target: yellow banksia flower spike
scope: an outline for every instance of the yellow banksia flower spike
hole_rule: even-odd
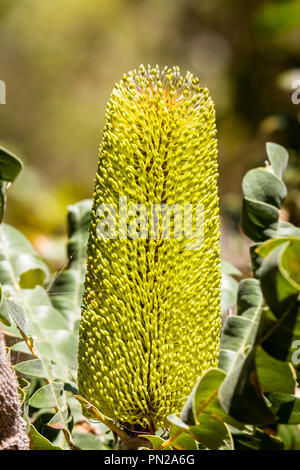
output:
[[[206,88],[202,88],[190,72],[182,77],[178,67],[160,69],[141,66],[138,70],[128,73],[115,87],[108,103],[94,191],[84,301],[80,328],[78,381],[80,394],[106,416],[124,424],[137,425],[149,430],[164,424],[168,415],[180,411],[198,377],[210,367],[217,365],[219,349],[220,319],[220,271],[217,146],[214,105]],[[168,225],[165,216],[173,214]]]

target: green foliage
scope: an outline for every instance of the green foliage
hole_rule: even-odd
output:
[[[228,315],[222,330],[219,368],[208,369],[198,380],[180,414],[168,416],[170,426],[167,439],[160,433],[146,437],[156,449],[194,449],[259,450],[300,449],[300,399],[296,393],[299,372],[300,320],[300,229],[280,220],[280,213],[286,190],[282,177],[287,164],[287,152],[277,144],[267,144],[268,162],[265,167],[249,171],[243,181],[244,196],[241,221],[243,230],[254,242],[250,249],[254,277],[238,282],[235,278],[241,274],[227,262],[222,263],[223,280],[222,311],[228,313],[237,303],[237,315]],[[110,437],[105,434],[103,424],[98,425],[97,432],[85,434],[77,425],[83,420],[79,404],[74,397],[76,393],[76,367],[78,324],[85,269],[87,236],[90,217],[90,201],[82,201],[69,207],[69,236],[67,248],[69,261],[63,271],[51,283],[47,266],[25,238],[15,228],[0,224],[0,318],[5,333],[15,336],[16,341],[10,348],[13,354],[19,353],[21,358],[13,368],[25,378],[19,378],[24,419],[27,423],[32,449],[63,449],[67,448],[96,449],[111,449]],[[95,416],[122,437],[122,431],[100,414],[96,408],[86,403]],[[16,175],[17,171],[9,173],[12,160],[8,157],[9,168],[5,169],[5,160],[1,163],[2,175]],[[6,199],[6,184],[3,195]]]
[[[250,248],[254,277],[242,280],[238,286],[237,299],[237,315],[228,317],[222,330],[219,369],[211,369],[199,379],[180,416],[170,416],[171,428],[169,439],[160,444],[159,448],[177,448],[173,433],[172,427],[180,428],[180,432],[194,437],[202,447],[213,449],[229,448],[255,450],[289,449],[298,448],[299,434],[296,425],[300,423],[299,399],[295,394],[297,383],[297,361],[292,362],[299,337],[300,311],[299,307],[300,273],[299,254],[300,232],[298,228],[280,220],[280,209],[286,195],[286,188],[282,180],[288,157],[285,149],[275,144],[267,144],[268,161],[265,167],[249,171],[243,181],[244,196],[241,221],[244,232],[256,243]],[[226,274],[238,274],[228,268]]]
[[[91,213],[91,200],[84,200],[68,207],[68,233],[69,237],[67,245],[68,267],[61,272],[55,279],[50,287],[49,292],[51,296],[52,303],[64,316],[67,319],[69,327],[76,333],[79,326],[80,314],[80,308],[83,291],[85,271],[86,249],[88,234],[88,228],[90,223]]]
[[[232,276],[239,276],[241,275],[240,271],[233,266],[228,262],[223,259],[221,263],[222,275],[222,286],[221,307],[221,311],[223,315],[230,309],[236,305],[237,298],[238,284],[237,280]]]
[[[73,446],[72,430],[75,414],[80,421],[79,406],[72,396],[76,386],[76,379],[78,331],[83,279],[85,268],[85,249],[90,213],[90,201],[86,200],[69,207],[68,219],[69,225],[68,256],[69,262],[66,268],[55,278],[54,282],[49,283],[50,276],[48,267],[24,236],[14,228],[4,224],[0,225],[0,280],[1,284],[0,307],[0,317],[4,325],[5,333],[16,336],[17,340],[11,347],[12,351],[21,354],[22,359],[29,358],[18,363],[14,368],[29,379],[34,386],[22,391],[24,416],[28,426],[32,449],[55,449]],[[13,181],[21,167],[20,161],[6,152],[6,159],[0,159],[1,176],[6,181]],[[35,421],[41,412],[45,415],[46,410],[48,414],[48,421],[44,424],[58,431],[55,443],[52,443],[35,428]],[[4,196],[6,199],[6,184]]]
[[[300,5],[297,0],[290,0],[286,1],[273,2],[269,1],[265,2],[264,3],[258,12],[257,19],[257,23],[260,30],[266,34],[285,33],[299,26]]]
[[[6,200],[6,191],[8,187],[15,179],[21,170],[22,168],[22,163],[19,158],[7,150],[0,146],[0,222],[2,221],[5,212]]]

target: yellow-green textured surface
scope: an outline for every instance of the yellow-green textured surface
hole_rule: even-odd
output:
[[[199,86],[198,81],[189,73],[182,77],[177,67],[161,70],[142,66],[136,71],[130,72],[115,87],[108,103],[94,191],[94,197],[88,251],[86,285],[80,330],[79,355],[79,393],[104,414],[121,422],[146,426],[162,424],[168,415],[180,410],[199,375],[208,368],[217,364],[219,348],[220,318],[220,279],[219,222],[217,184],[217,147],[214,106],[207,89]],[[204,208],[204,240],[200,249],[187,250],[188,239],[162,239],[161,234],[158,239],[125,239],[101,240],[97,235],[97,225],[101,219],[96,210],[100,204],[112,204],[117,211],[120,196],[126,196],[128,205],[142,203],[148,207],[152,204],[202,204]]]

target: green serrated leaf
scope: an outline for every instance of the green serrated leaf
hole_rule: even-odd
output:
[[[66,422],[68,424],[68,428],[69,432],[72,432],[73,427],[74,423],[73,416],[72,417],[70,406],[69,408],[69,404],[65,409],[63,413],[60,412],[62,411],[58,411],[51,419],[47,424],[49,426],[53,428],[54,429],[61,429],[61,430],[65,429]],[[63,416],[63,421],[62,419]]]
[[[272,410],[275,415],[276,413],[277,422],[283,424],[300,424],[300,398],[295,396],[284,393],[272,393],[268,398],[272,404]]]
[[[46,438],[39,433],[31,423],[30,427],[30,431],[29,435],[30,439],[30,446],[31,450],[63,450],[61,447],[54,445]]]
[[[45,357],[54,362],[60,364],[66,368],[76,369],[77,353],[77,338],[74,333],[69,331],[69,327],[67,319],[58,310],[54,309],[46,291],[41,286],[37,286],[33,289],[25,289],[16,291],[15,296],[18,303],[23,306],[23,313],[27,321],[27,332],[26,336],[30,336],[34,337],[35,348],[41,356]]]
[[[254,435],[249,435],[242,433],[237,433],[233,434],[235,449],[236,450],[283,450],[283,443],[278,437],[267,434],[258,428],[256,428]]]
[[[284,444],[284,449],[287,450],[300,450],[300,433],[299,426],[295,425],[286,425],[282,424],[278,426],[278,436],[280,437]]]
[[[276,177],[273,173],[269,172],[264,168],[257,168],[249,171],[244,178],[242,186],[245,198],[254,201],[258,201],[261,203],[275,207],[279,210],[282,203],[286,197],[287,193],[286,187],[280,178]]]
[[[219,397],[219,390],[221,385],[226,377],[226,373],[219,369],[214,368],[210,369],[202,375],[196,384],[181,413],[181,421],[189,425],[197,425],[203,413],[208,415],[215,419],[215,418],[224,423],[232,425],[239,429],[244,429],[244,425],[226,414],[220,404]],[[177,426],[182,427],[179,420]]]
[[[3,147],[0,146],[0,180],[8,182],[13,182],[18,175],[21,170],[23,165],[21,160],[14,154]]]
[[[277,208],[265,203],[258,201],[253,201],[246,198],[243,199],[242,210],[241,225],[244,232],[251,240],[259,242],[264,241],[272,236],[276,236],[278,228],[278,221],[280,212]]]
[[[282,227],[282,225],[279,219],[281,205],[286,196],[286,187],[282,180],[282,175],[287,163],[288,157],[287,153],[284,148],[276,144],[267,144],[267,153],[271,164],[263,168],[257,168],[249,171],[245,176],[242,183],[244,195],[242,208],[241,223],[243,230],[247,236],[256,242],[262,242],[272,237],[277,237]]]
[[[21,287],[26,288],[32,288],[38,284],[43,285],[46,280],[49,276],[49,271],[47,266],[38,255],[24,236],[17,230],[9,225],[1,224],[0,227],[0,281],[3,286],[11,286],[17,290]]]
[[[9,315],[14,321],[19,330],[26,336],[29,337],[28,328],[26,317],[26,314],[23,308],[18,304],[9,300],[6,300],[6,304],[8,308]]]
[[[52,382],[52,383],[46,385],[38,389],[32,396],[29,401],[29,403],[32,407],[39,408],[49,408],[56,407],[59,403],[61,401],[61,397],[63,393],[63,383]]]
[[[300,340],[300,303],[299,299],[300,287],[298,283],[299,256],[300,240],[292,238],[293,239],[285,239],[283,243],[274,242],[267,247],[268,252],[264,246],[261,248],[267,256],[264,258],[259,270],[259,274],[262,290],[267,303],[270,309],[265,312],[264,327],[264,334],[261,341],[263,347],[269,354],[278,359],[284,361],[290,361],[293,353],[292,343],[296,340]]]
[[[227,425],[217,419],[214,419],[210,416],[205,414],[201,414],[198,426],[190,426],[190,435],[198,442],[204,447],[211,450],[233,450],[234,448],[233,440],[231,434]]]
[[[179,427],[173,424],[170,431],[170,437],[171,439],[174,435],[176,439],[172,441],[172,447],[178,450],[198,450],[198,446],[196,440],[188,433],[190,432],[181,432],[181,427]]]
[[[264,301],[260,288],[259,281],[255,279],[246,279],[241,282],[239,286],[238,297],[238,316],[232,316],[227,318],[221,339],[221,346],[219,363],[221,368],[227,372],[227,375],[220,387],[219,394],[220,403],[225,412],[237,420],[249,424],[266,424],[274,421],[275,417],[270,411],[261,392],[257,376],[255,365],[255,346],[258,342],[261,334],[260,329],[263,305]]]
[[[47,378],[48,374],[46,370],[45,369],[44,363],[39,359],[33,359],[31,360],[25,361],[14,365],[14,369],[19,372],[29,377],[32,377]],[[49,364],[48,368],[50,366],[50,362]]]
[[[152,445],[154,450],[156,449],[166,442],[164,439],[158,436],[145,434],[146,435],[139,435],[139,437],[142,437],[150,441]],[[172,450],[172,448],[171,446],[168,446],[164,447],[164,450]]]
[[[287,166],[289,157],[288,153],[284,147],[278,144],[269,142],[266,145],[266,151],[273,171],[275,175],[281,178]]]
[[[227,274],[231,276],[240,276],[241,274],[241,272],[234,266],[229,262],[223,259],[221,261],[221,269],[222,273]]]
[[[72,434],[74,442],[74,444],[78,449],[83,450],[106,450],[110,448],[105,444],[104,440],[100,437],[96,435],[89,433],[87,433],[89,434],[76,432]]]
[[[293,394],[296,386],[296,375],[294,369],[290,363],[280,361],[267,354],[261,347],[257,347],[255,355],[255,360],[257,373],[260,385],[264,393],[265,392],[280,392]]]
[[[68,231],[69,237],[67,247],[67,252],[69,260],[67,268],[61,273],[57,277],[51,286],[50,291],[51,299],[54,306],[67,318],[71,330],[77,332],[80,316],[80,310],[83,292],[85,271],[86,269],[86,250],[88,235],[88,230],[91,214],[91,200],[84,200],[68,207]]]

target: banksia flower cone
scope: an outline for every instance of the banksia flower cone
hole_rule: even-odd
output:
[[[207,89],[199,86],[198,81],[189,73],[182,77],[177,67],[160,71],[158,67],[152,69],[141,66],[138,71],[131,72],[115,86],[108,104],[95,184],[88,250],[88,261],[79,342],[79,393],[105,415],[122,423],[149,429],[163,424],[169,414],[180,411],[197,378],[210,367],[218,364],[220,321],[220,266],[217,179],[217,149],[214,106]],[[173,212],[169,226],[164,218],[169,213]],[[184,220],[181,225],[175,217],[181,215]],[[188,216],[188,209],[192,206],[192,215]]]

